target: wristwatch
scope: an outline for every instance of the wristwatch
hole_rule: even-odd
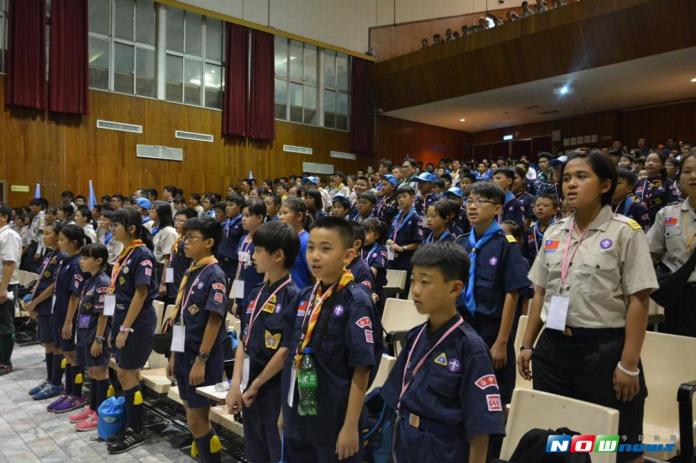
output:
[[[200,352],[197,354],[197,358],[203,362],[206,363],[209,357],[209,353]]]
[[[133,333],[134,331],[134,329],[133,328],[123,327],[125,326],[120,326],[119,331],[121,333]]]
[[[101,336],[95,336],[95,342],[99,343],[103,343],[103,342],[105,339],[105,337]]]

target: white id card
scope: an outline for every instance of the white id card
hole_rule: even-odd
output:
[[[108,295],[105,295],[103,312],[104,316],[113,316],[115,312],[116,303],[116,299],[115,295],[111,294],[106,294]]]
[[[243,364],[242,375],[240,385],[241,389],[244,390],[247,388],[249,378],[250,368],[250,360],[249,356],[246,354],[244,355]]]
[[[296,366],[293,360],[293,364],[291,368],[291,373],[289,389],[287,400],[288,406],[292,408],[294,403],[294,395],[296,384],[297,377],[297,373]]]
[[[388,261],[392,261],[395,259],[395,255],[394,251],[391,247],[387,247],[387,259]]]
[[[564,331],[566,327],[566,321],[569,304],[569,298],[565,296],[553,295],[548,309],[546,323],[546,327],[555,330]]]
[[[54,295],[52,296],[51,309],[51,314],[55,313],[54,312],[54,309],[56,301],[56,295]]]
[[[235,299],[243,299],[244,297],[244,280],[236,279],[233,282],[232,288],[230,292],[230,297],[234,298]]]
[[[178,324],[173,326],[172,341],[170,350],[173,352],[183,353],[185,348],[185,326]]]
[[[174,281],[174,269],[170,267],[171,268],[167,268],[165,272],[165,283],[173,283]]]

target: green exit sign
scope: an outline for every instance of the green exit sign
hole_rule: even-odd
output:
[[[23,193],[27,193],[30,191],[29,186],[30,185],[11,185],[11,192]]]

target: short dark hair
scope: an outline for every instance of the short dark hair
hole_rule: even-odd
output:
[[[107,248],[103,245],[99,243],[90,243],[83,246],[79,254],[84,257],[90,257],[96,259],[102,259],[102,270],[108,266],[108,252]]]
[[[291,197],[286,199],[283,203],[284,206],[296,213],[304,215],[307,211],[306,205],[302,199],[295,197]]]
[[[226,202],[228,203],[232,203],[238,205],[241,211],[245,206],[246,208],[246,200],[241,195],[235,194],[226,198]],[[226,206],[228,205],[227,203]]]
[[[198,214],[194,209],[190,208],[187,207],[182,209],[175,212],[174,216],[183,215],[188,219],[197,217],[199,215]]]
[[[481,181],[471,184],[467,189],[467,195],[476,194],[483,198],[491,200],[500,205],[504,204],[505,196],[503,189],[492,181]]]
[[[557,208],[559,207],[559,201],[558,197],[554,194],[548,193],[542,193],[535,196],[534,200],[535,204],[538,199],[547,199],[551,201],[553,206]]]
[[[0,207],[0,216],[6,216],[8,222],[12,219],[13,215],[13,209],[8,206],[3,205],[1,206]]]
[[[31,206],[38,206],[42,208],[40,209],[44,209],[44,202],[39,198],[35,198],[31,200],[29,204]]]
[[[469,258],[463,247],[453,242],[447,242],[439,241],[421,246],[414,254],[411,260],[411,268],[420,267],[433,268],[441,273],[445,281],[459,280],[465,283],[468,281],[469,268]]]
[[[326,216],[318,219],[311,226],[310,230],[319,229],[336,230],[339,236],[341,242],[345,249],[349,249],[352,248],[353,242],[353,228],[347,220],[338,217],[330,216]]]
[[[431,204],[427,207],[433,207],[437,215],[441,217],[444,220],[448,222],[453,218],[453,215],[456,211],[456,207],[453,207],[453,205],[458,207],[456,202],[443,198]],[[426,214],[427,214],[427,209],[425,210]]]
[[[75,224],[69,224],[64,226],[60,232],[62,234],[70,241],[76,242],[78,248],[82,248],[85,243],[85,235],[83,229],[79,226]]]
[[[71,216],[74,214],[74,210],[73,206],[69,204],[69,205],[60,206],[59,209],[63,211],[66,215]]]
[[[542,159],[543,158],[547,159],[550,162],[552,160],[552,156],[550,153],[546,152],[540,152],[538,156],[538,160]]]
[[[350,222],[353,232],[353,242],[360,240],[360,248],[364,245],[366,237],[366,231],[364,226],[360,223],[353,221]]]
[[[340,205],[345,209],[349,210],[350,208],[350,200],[346,197],[342,195],[337,195],[333,197],[332,201],[332,205],[336,203]]]
[[[445,184],[444,180],[442,178],[438,178],[434,180],[433,180],[432,184],[437,187],[441,189],[444,188]]]
[[[219,201],[214,204],[213,209],[216,209],[222,211],[224,214],[227,206],[227,202],[225,201]]]
[[[601,202],[602,206],[611,204],[612,198],[616,187],[617,179],[617,173],[616,168],[612,161],[599,150],[594,149],[589,152],[577,150],[572,153],[562,167],[560,176],[562,181],[566,167],[570,161],[578,159],[585,160],[590,166],[593,172],[599,177],[600,181],[610,180],[611,184],[610,189],[601,195]]]
[[[382,165],[386,168],[387,168],[390,173],[393,168],[393,163],[391,160],[387,159],[380,159],[378,165]]]
[[[248,203],[243,207],[248,209],[250,215],[265,217],[267,212],[265,203],[260,200],[253,200]]]
[[[284,268],[288,269],[292,267],[299,251],[300,247],[300,243],[296,232],[288,225],[282,222],[276,221],[263,223],[254,234],[252,241],[255,248],[263,248],[266,252],[271,253],[282,249],[284,256]]]
[[[617,180],[620,178],[625,179],[632,188],[634,186],[637,181],[637,177],[636,173],[630,170],[623,168],[618,168],[617,171]]]
[[[358,200],[364,200],[376,205],[377,201],[377,199],[374,193],[367,191],[359,195]]]
[[[74,193],[72,191],[66,190],[61,193],[61,197],[68,197],[71,199],[75,198],[74,197]]]
[[[512,168],[503,167],[505,168],[500,168],[496,169],[493,173],[493,176],[500,174],[504,175],[509,179],[513,181],[514,181],[514,177],[515,173]]]
[[[397,196],[405,193],[410,195],[413,196],[416,194],[414,188],[411,186],[407,184],[403,184],[398,187],[396,193]]]
[[[266,196],[272,199],[271,200],[276,207],[280,207],[282,203],[282,200],[280,196],[276,194],[270,194]]]
[[[222,239],[222,227],[214,218],[207,216],[199,217],[188,219],[184,226],[184,233],[188,233],[192,231],[196,231],[200,232],[204,239],[213,239],[214,243],[211,252],[215,253],[218,245]]]

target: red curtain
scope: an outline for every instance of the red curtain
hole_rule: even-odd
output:
[[[369,86],[369,62],[365,60],[359,59],[355,57],[351,59],[352,64],[351,69],[351,85],[352,91],[351,95],[350,122],[350,135],[351,149],[353,153],[358,154],[366,155],[370,153],[371,117],[370,113],[371,101]]]
[[[8,23],[7,75],[6,94],[6,104],[45,110],[45,97],[46,93],[45,82],[45,0],[9,0]]]
[[[223,123],[222,132],[223,136],[236,136],[243,137],[247,136],[247,101],[248,69],[248,28],[234,24],[226,23],[227,51],[225,65],[225,83],[223,109]]]
[[[251,37],[251,81],[248,122],[248,136],[254,139],[269,141],[274,140],[274,100],[275,96],[274,85],[274,35],[256,30],[252,30]]]
[[[49,111],[74,114],[88,114],[88,0],[53,0],[51,6],[51,35],[50,46]]]

